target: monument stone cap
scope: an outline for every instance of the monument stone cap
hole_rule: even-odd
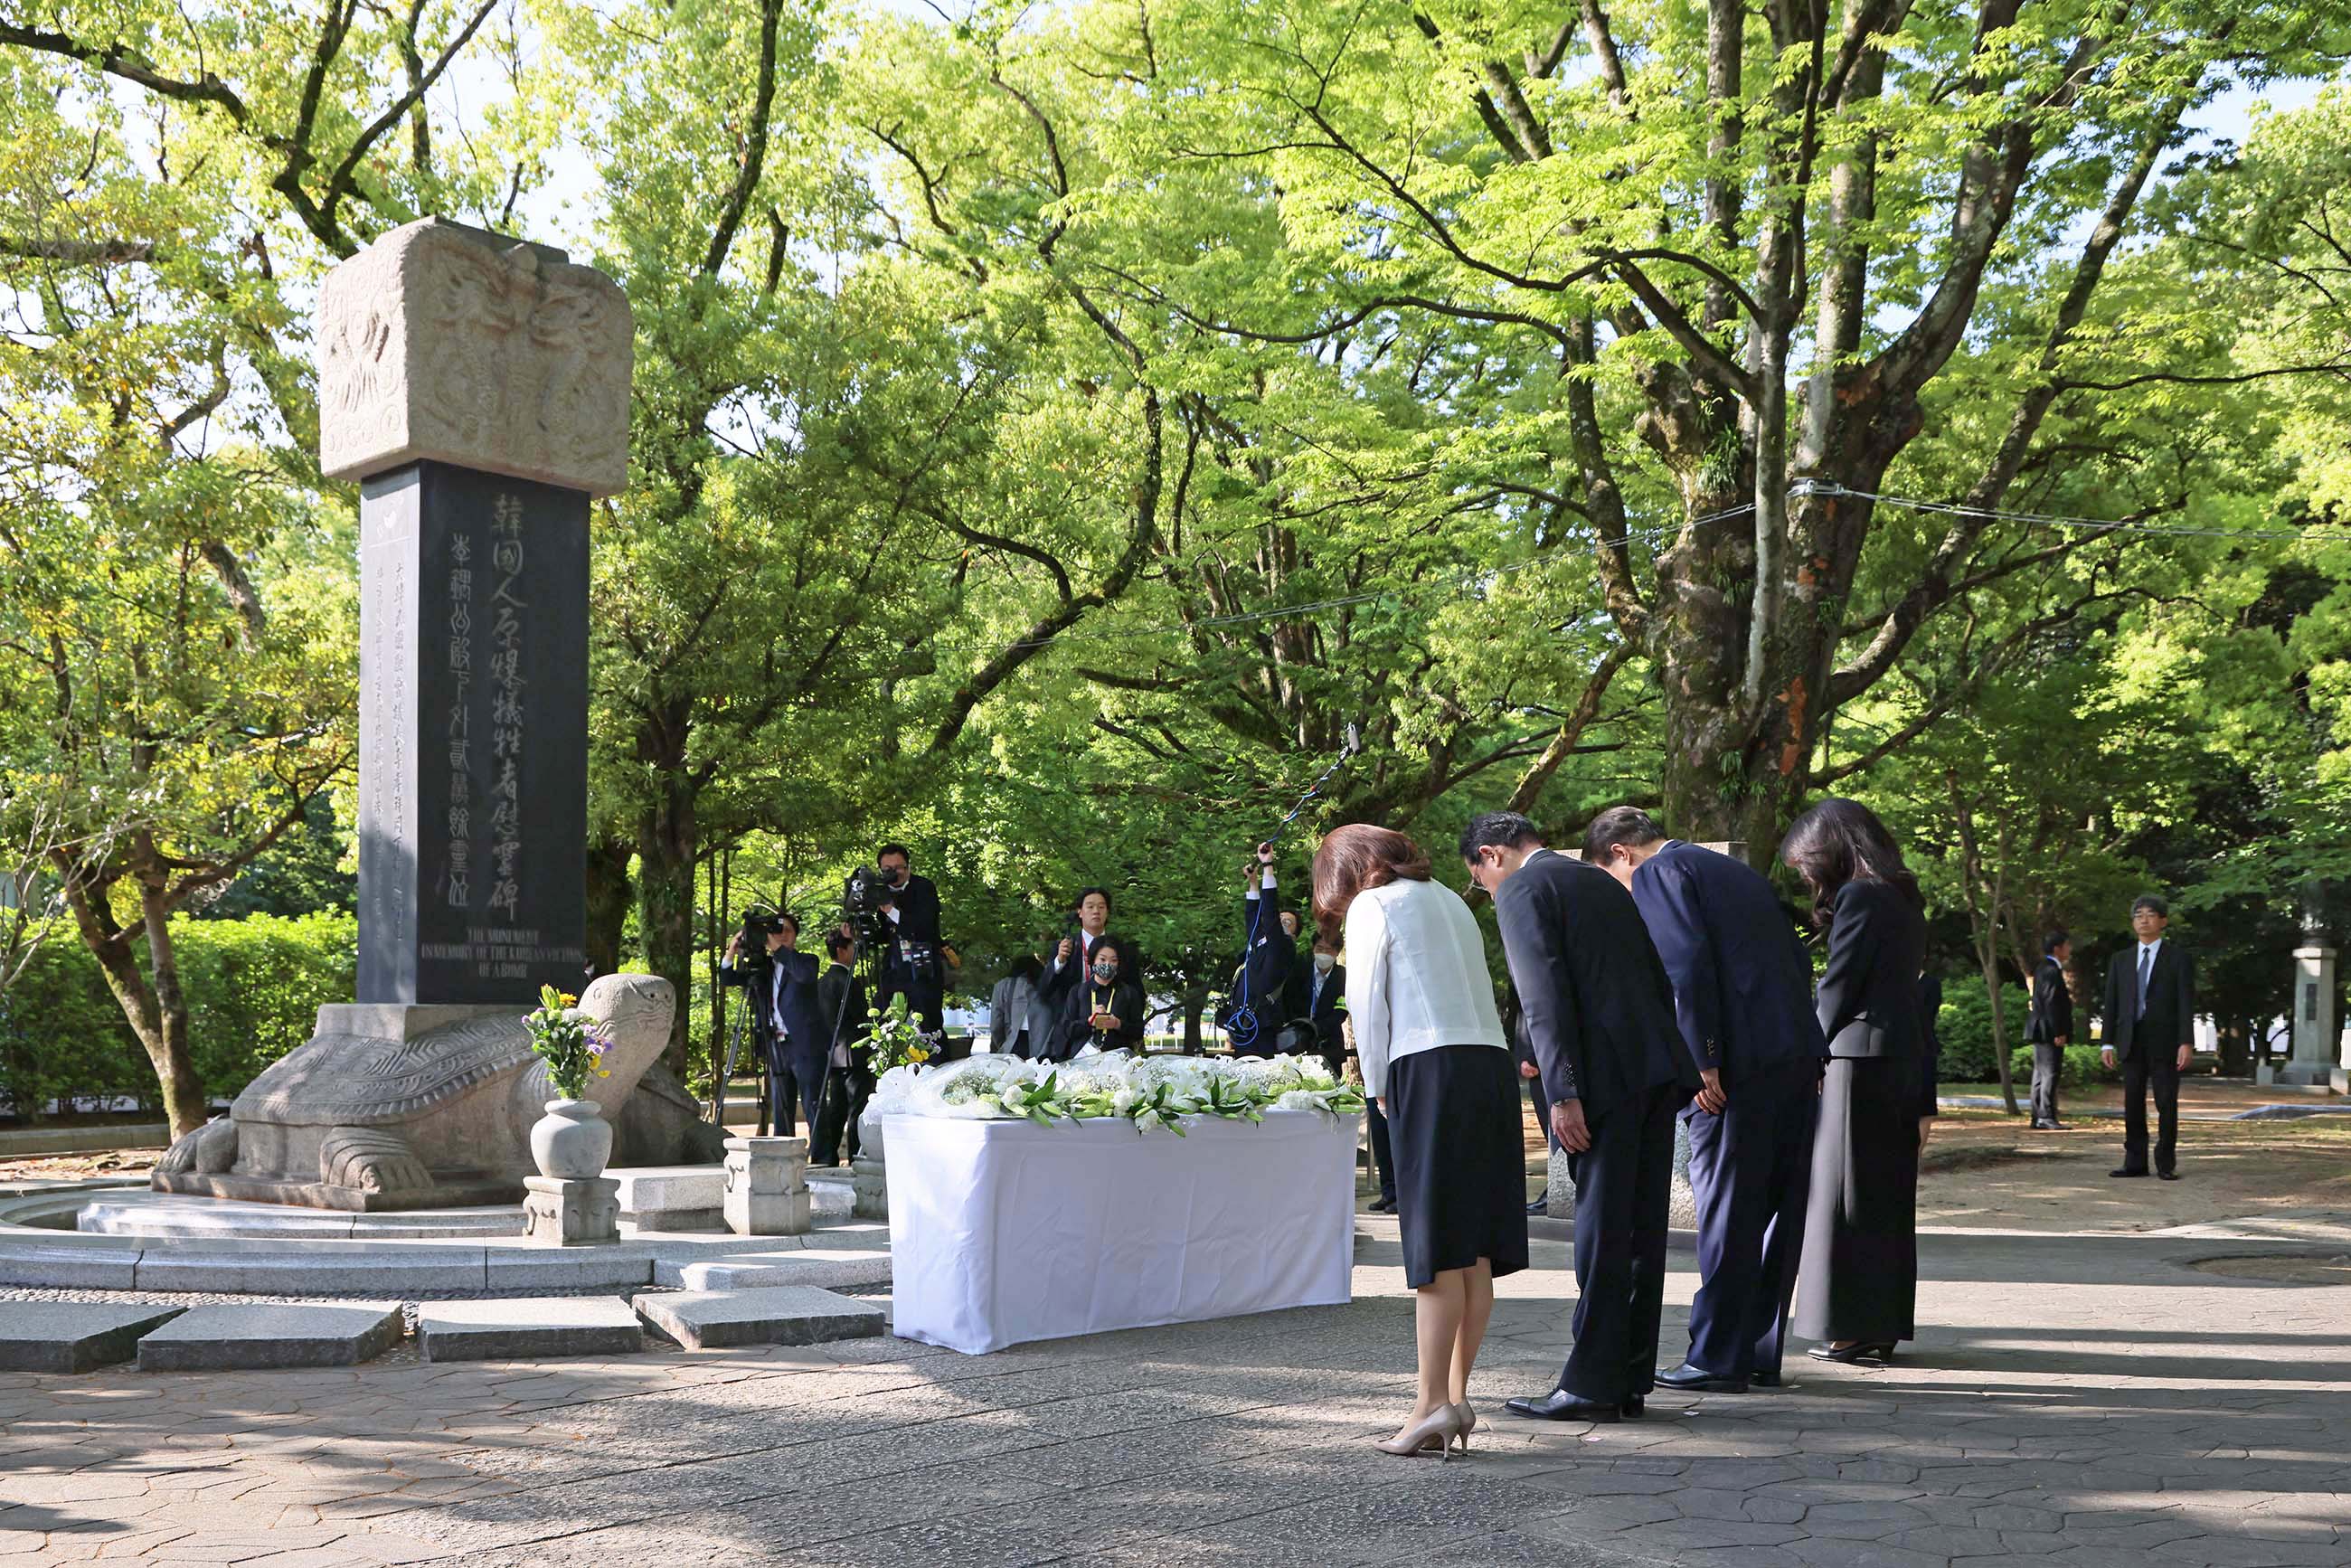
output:
[[[602,496],[625,488],[633,330],[631,308],[617,284],[591,267],[569,263],[565,252],[430,216],[395,229],[328,273],[317,311],[321,466],[328,478],[355,480],[428,460]]]

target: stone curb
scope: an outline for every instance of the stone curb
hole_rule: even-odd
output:
[[[423,1358],[427,1363],[494,1360],[538,1360],[635,1354],[643,1350],[643,1332],[635,1312],[618,1297],[518,1298],[420,1303],[417,1314],[417,1335]]]
[[[0,1301],[0,1371],[75,1375],[134,1358],[141,1337],[176,1316],[184,1309],[171,1306],[116,1305],[85,1302]]]
[[[371,1359],[402,1339],[403,1313],[397,1301],[294,1305],[217,1304],[193,1306],[139,1340],[138,1366],[143,1372],[264,1369],[350,1365]]]

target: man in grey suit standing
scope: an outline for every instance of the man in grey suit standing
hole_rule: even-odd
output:
[[[2167,939],[2168,906],[2160,896],[2147,894],[2134,902],[2131,920],[2137,942],[2111,958],[2103,996],[2105,1034],[2101,1057],[2110,1070],[2120,1060],[2124,1075],[2126,1138],[2124,1165],[2109,1174],[2116,1177],[2143,1177],[2149,1174],[2146,1101],[2151,1086],[2158,1117],[2152,1173],[2165,1180],[2175,1180],[2178,1079],[2192,1057],[2193,964],[2179,945]]]
[[[2027,1039],[2032,1049],[2033,1069],[2031,1090],[2032,1125],[2034,1130],[2059,1130],[2057,1098],[2065,1046],[2070,1045],[2074,1030],[2073,1006],[2065,971],[2070,963],[2071,948],[2068,934],[2061,930],[2050,933],[2044,941],[2044,959],[2033,981]]]

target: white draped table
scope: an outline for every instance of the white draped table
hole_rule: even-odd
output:
[[[1141,1134],[1124,1118],[1053,1124],[891,1114],[886,1120],[885,1150],[892,1242],[893,1333],[974,1354],[1029,1341],[1350,1301],[1355,1189],[1355,1120],[1299,1110],[1266,1113],[1261,1124],[1187,1118],[1183,1137],[1163,1129]]]

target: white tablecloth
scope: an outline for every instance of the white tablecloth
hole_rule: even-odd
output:
[[[1268,1112],[1261,1125],[1196,1118],[1180,1137],[1165,1130],[1141,1134],[1123,1119],[1053,1124],[892,1115],[885,1122],[885,1155],[892,1237],[893,1333],[974,1354],[1023,1342],[1350,1300],[1354,1207],[1354,1120],[1310,1112]]]

